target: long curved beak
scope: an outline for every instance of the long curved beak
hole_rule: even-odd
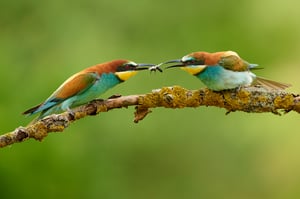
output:
[[[155,66],[156,64],[142,63],[138,63],[136,68],[134,69],[137,70],[147,70],[151,67]]]
[[[263,69],[261,67],[257,67],[260,65],[256,64],[251,64],[250,62],[249,67],[251,69]]]
[[[182,67],[186,65],[179,59],[175,59],[177,60],[172,60],[162,63],[163,64],[177,63],[177,64],[166,67],[166,69],[176,67]]]

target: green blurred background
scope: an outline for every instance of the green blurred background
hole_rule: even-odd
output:
[[[63,133],[50,135],[41,143],[33,140],[0,149],[0,186],[1,198],[120,198],[124,199],[143,198],[173,199],[186,198],[218,198],[227,199],[250,198],[263,199],[300,198],[300,148],[299,115],[292,112],[281,117],[269,113],[261,114],[251,114],[236,112],[225,116],[225,110],[212,107],[188,108],[175,110],[158,108],[137,125],[133,123],[134,107],[128,109],[116,110],[83,119],[73,124]],[[296,0],[275,1],[267,0],[239,1],[197,1],[103,0],[44,1],[32,0],[7,1],[1,0],[0,5],[0,93],[0,120],[2,133],[10,131],[21,125],[26,125],[33,117],[24,117],[20,113],[45,99],[69,76],[88,66],[118,58],[125,58],[137,62],[159,62],[180,57],[194,51],[209,51],[234,50],[250,62],[260,64],[265,70],[255,71],[259,75],[276,80],[293,84],[290,92],[300,93],[299,69],[300,35],[300,3]],[[183,71],[173,69],[162,74],[143,72],[111,90],[101,97],[105,98],[117,93],[124,95],[146,93],[163,86],[179,85],[191,89],[196,89],[204,86],[201,82]]]

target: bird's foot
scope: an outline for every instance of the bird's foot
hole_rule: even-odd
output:
[[[235,92],[240,92],[243,88],[243,86],[239,85],[241,86],[238,86],[235,90],[237,91]]]
[[[75,119],[75,112],[69,108],[67,108],[67,111],[72,121],[73,120]]]

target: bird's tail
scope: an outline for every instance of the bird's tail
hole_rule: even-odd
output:
[[[255,85],[256,84],[258,84],[263,86],[268,89],[273,90],[284,90],[289,87],[291,86],[291,84],[283,83],[271,80],[266,79],[261,77],[256,77]]]
[[[28,116],[32,115],[37,112],[37,111],[40,107],[42,104],[40,104],[27,110],[22,113],[23,115],[27,115]],[[40,119],[39,115],[38,117],[34,118],[31,122],[26,125],[27,126],[29,126],[33,124],[39,120]]]
[[[31,115],[37,112],[37,111],[41,106],[43,104],[40,104],[27,110],[22,113],[24,115]]]

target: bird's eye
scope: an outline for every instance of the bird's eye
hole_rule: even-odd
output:
[[[184,56],[182,59],[182,62],[188,65],[191,65],[197,62],[197,60],[193,57],[188,56]]]
[[[204,60],[199,60],[193,57],[183,57],[182,60],[183,63],[187,65],[204,65]]]
[[[124,71],[135,70],[137,66],[135,63],[129,62],[130,63],[126,63],[122,65],[119,67],[118,67],[117,71]]]
[[[125,69],[127,70],[131,70],[136,68],[136,64],[131,63],[127,63],[126,65],[125,63]]]
[[[127,64],[123,65],[123,66],[125,70],[128,70],[133,66],[129,64]]]
[[[196,61],[197,60],[188,60],[184,62],[185,64],[190,65],[194,64]]]

